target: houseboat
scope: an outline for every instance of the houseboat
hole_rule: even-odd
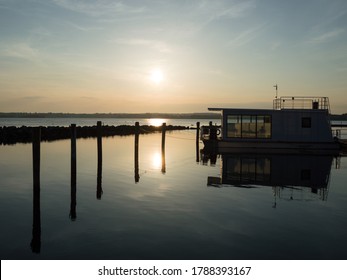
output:
[[[261,151],[265,149],[269,151],[298,152],[312,152],[317,151],[331,153],[340,151],[340,144],[337,138],[333,134],[330,121],[330,106],[328,97],[285,97],[274,98],[272,109],[248,109],[226,108],[209,108],[210,111],[221,111],[221,126],[214,125],[204,126],[201,127],[200,137],[203,142],[206,149],[212,149],[217,152],[240,151],[240,152]]]

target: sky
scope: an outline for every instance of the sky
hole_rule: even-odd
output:
[[[155,112],[179,113],[206,112],[208,107],[272,108],[272,101],[276,94],[274,85],[278,84],[278,96],[329,96],[332,113],[347,113],[347,0],[248,0],[182,1],[144,0],[140,1],[84,0],[0,0],[0,112],[136,113]]]

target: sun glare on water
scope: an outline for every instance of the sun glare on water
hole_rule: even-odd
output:
[[[167,120],[166,119],[158,118],[150,118],[152,119],[148,119],[147,121],[149,125],[154,126],[161,126],[164,122],[165,124]]]
[[[152,167],[155,169],[160,169],[162,164],[162,158],[160,154],[158,153],[154,153],[152,156]]]

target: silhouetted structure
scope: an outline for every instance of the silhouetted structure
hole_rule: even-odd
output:
[[[102,184],[102,126],[101,121],[98,121],[97,124],[97,156],[98,160],[97,167],[97,188],[96,197],[97,199],[101,199],[102,193],[103,195]]]
[[[166,167],[165,152],[165,148],[166,132],[166,123],[163,123],[162,126],[162,137],[161,148],[161,152],[162,166],[161,171],[163,174],[166,173]]]
[[[273,109],[208,108],[209,110],[221,112],[221,126],[217,125],[211,125],[202,127],[201,139],[204,143],[205,149],[213,150],[219,153],[232,152],[247,152],[261,150],[271,150],[275,149],[280,150],[284,153],[301,153],[333,154],[338,155],[344,147],[345,142],[338,139],[332,134],[332,125],[330,119],[330,106],[328,97],[290,96],[276,98],[273,102]]]
[[[33,158],[33,218],[32,235],[32,239],[30,245],[33,253],[40,253],[41,247],[41,226],[40,203],[40,151],[41,131],[39,127],[35,127],[33,130],[33,142],[32,146]]]
[[[75,124],[71,124],[71,195],[70,212],[69,216],[72,221],[75,221],[77,217],[76,210],[76,202],[77,182],[77,174],[76,176],[77,170],[77,163],[76,142],[76,126]]]
[[[135,183],[138,183],[140,178],[139,173],[139,122],[136,122],[135,125],[135,137],[134,154],[134,170],[135,176],[134,174],[135,179]]]
[[[200,122],[197,122],[196,125],[197,126],[196,131],[196,162],[199,163],[200,161],[200,151],[199,147],[200,131]]]

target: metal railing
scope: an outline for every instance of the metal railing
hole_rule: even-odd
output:
[[[306,109],[327,110],[330,114],[330,109],[329,98],[327,97],[314,97],[294,96],[282,96],[284,97],[280,97],[273,100],[273,109],[275,110],[288,109]]]

